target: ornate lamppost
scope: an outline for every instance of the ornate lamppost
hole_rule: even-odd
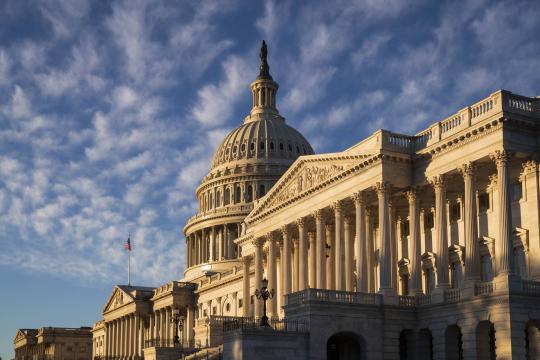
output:
[[[179,336],[178,334],[179,324],[181,320],[180,311],[176,306],[175,308],[173,308],[171,321],[174,325],[174,331],[173,346],[175,346],[180,343],[179,342]]]
[[[260,326],[268,327],[269,326],[267,314],[266,301],[269,299],[273,298],[274,294],[274,289],[268,290],[268,281],[265,277],[262,280],[262,286],[260,290],[258,289],[255,290],[255,295],[258,299],[262,299],[263,301],[263,316],[261,319]]]

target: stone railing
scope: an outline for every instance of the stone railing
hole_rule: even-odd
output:
[[[492,294],[493,292],[493,283],[491,282],[480,282],[475,284],[475,296],[479,296]]]
[[[461,289],[459,288],[455,288],[453,289],[446,289],[444,292],[444,301],[450,303],[459,302],[461,298]]]
[[[416,305],[416,300],[414,296],[406,295],[398,295],[398,305],[401,307],[415,307]]]
[[[162,338],[155,338],[153,339],[148,339],[144,341],[144,348],[149,348],[153,347],[160,348],[195,348],[198,346],[194,340],[188,341],[181,341],[175,342],[174,339]]]
[[[309,328],[306,322],[301,320],[279,319],[269,319],[269,328],[275,331],[284,332],[299,332],[304,333],[309,331]],[[226,321],[223,324],[223,332],[236,331],[234,330],[256,329],[261,328],[260,320],[252,318],[244,318],[242,319],[238,319]]]
[[[286,294],[285,301],[287,305],[298,305],[303,304],[309,301],[314,301],[338,303],[347,303],[369,305],[381,305],[382,301],[382,295],[378,294],[340,291],[309,288],[302,291]]]
[[[191,217],[187,222],[188,225],[198,220],[217,215],[236,214],[240,214],[249,213],[253,208],[253,204],[243,204],[241,205],[227,205],[203,212],[197,214]]]
[[[523,293],[530,295],[540,295],[540,282],[531,280],[523,280],[522,283],[523,289]]]
[[[251,318],[246,318],[233,316],[215,315],[211,315],[206,317],[197,319],[196,321],[196,325],[209,325],[213,327],[216,326],[222,326],[224,322],[229,321],[236,320],[249,319],[253,319]]]

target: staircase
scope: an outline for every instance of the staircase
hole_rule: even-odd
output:
[[[223,345],[219,345],[219,346],[208,348],[202,349],[198,351],[187,356],[183,357],[183,360],[219,360],[223,359]]]

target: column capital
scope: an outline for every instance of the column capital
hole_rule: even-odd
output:
[[[299,228],[303,228],[306,224],[306,219],[303,217],[300,218],[295,221],[295,223]]]
[[[350,225],[352,221],[352,217],[347,215],[347,216],[344,217],[344,224],[348,226],[350,226]]]
[[[527,175],[533,173],[535,173],[537,169],[537,162],[534,160],[529,160],[522,163],[522,168],[521,175]]]
[[[446,185],[446,179],[445,175],[441,174],[439,175],[433,176],[429,182],[437,192],[438,189],[439,191],[445,189]]]
[[[266,236],[266,240],[270,242],[274,242],[276,239],[275,235],[274,237],[274,233],[273,231],[269,231]]]
[[[322,209],[318,209],[314,211],[313,210],[312,215],[316,220],[321,221],[322,221],[323,217],[323,211]]]
[[[405,193],[406,196],[409,203],[410,204],[418,200],[418,192],[416,188],[412,188],[411,186]]]
[[[497,165],[497,167],[506,165],[510,160],[512,155],[511,151],[503,149],[504,150],[497,150],[494,152],[490,154],[490,157],[493,162]]]
[[[284,236],[288,236],[290,233],[288,226],[289,225],[284,225],[280,227],[280,231],[283,237]]]
[[[328,231],[332,231],[334,226],[333,224],[329,223],[327,224],[325,224],[325,230]]]
[[[315,241],[315,232],[313,231],[308,231],[307,233],[309,243],[310,242]]]
[[[497,174],[496,173],[488,176],[489,181],[488,182],[488,189],[492,189],[496,187],[497,186],[498,178]]]
[[[336,200],[331,206],[331,207],[336,213],[340,213],[341,212],[343,207],[342,206],[342,201],[340,200]]]
[[[355,202],[355,206],[360,207],[361,205],[361,204],[365,203],[365,195],[363,191],[359,191],[355,193],[351,196],[351,199]]]
[[[258,248],[262,248],[263,244],[264,246],[265,239],[263,237],[260,237],[253,239],[252,242],[253,245]]]
[[[474,163],[472,162],[467,162],[469,163],[462,164],[458,169],[459,173],[464,177],[462,178],[471,178],[475,176],[475,169],[476,167]]]
[[[391,186],[390,186],[389,182],[385,181],[380,181],[382,182],[377,182],[373,188],[377,193],[378,196],[380,196],[388,192],[389,192]]]

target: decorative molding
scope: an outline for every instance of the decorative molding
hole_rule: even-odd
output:
[[[510,161],[512,153],[508,150],[505,149],[501,150],[497,150],[489,156],[496,165],[498,167],[506,165]]]
[[[461,174],[463,178],[471,178],[475,176],[475,166],[473,162],[469,162],[464,164],[463,164],[459,167],[458,168],[459,173]]]

